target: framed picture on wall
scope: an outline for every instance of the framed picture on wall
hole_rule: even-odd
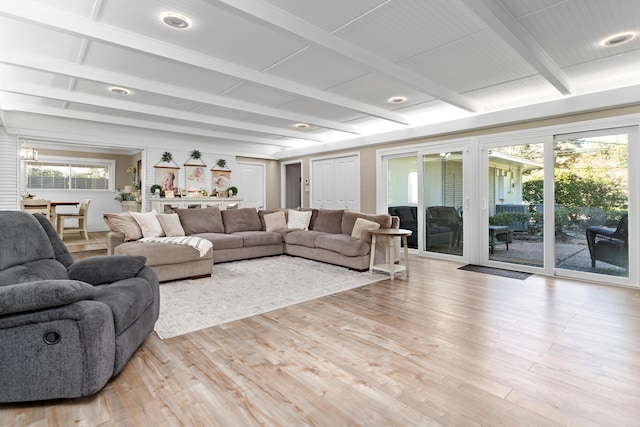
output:
[[[174,198],[175,196],[175,195],[174,191],[169,190],[165,190],[165,197],[168,198]]]

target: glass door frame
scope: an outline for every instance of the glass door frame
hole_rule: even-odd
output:
[[[551,201],[544,204],[544,267],[536,267],[489,260],[489,240],[488,233],[481,233],[480,264],[493,267],[522,271],[548,276],[563,277],[629,287],[639,288],[640,268],[640,230],[636,225],[640,219],[639,205],[640,197],[640,132],[639,128],[640,116],[634,114],[634,120],[627,117],[621,117],[546,127],[534,130],[510,132],[479,137],[479,165],[478,194],[480,194],[480,221],[477,225],[479,231],[487,227],[489,219],[488,201],[489,163],[488,149],[512,145],[535,144],[544,143],[544,200]],[[629,264],[628,277],[619,277],[587,272],[556,268],[555,263],[554,172],[555,161],[554,154],[554,144],[557,136],[565,137],[575,135],[586,136],[620,132],[622,130],[627,131],[629,135],[628,147],[629,199]]]

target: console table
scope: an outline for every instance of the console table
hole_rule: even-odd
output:
[[[376,270],[385,272],[390,274],[390,279],[394,280],[395,273],[404,272],[408,277],[409,273],[408,251],[407,238],[412,234],[412,230],[400,229],[379,229],[375,230],[368,230],[372,237],[371,251],[370,256],[370,273]],[[385,263],[374,265],[377,237],[382,237],[385,241]],[[404,265],[402,265],[402,256],[398,265],[395,264],[395,241],[397,237],[401,237],[404,248]]]
[[[243,198],[221,198],[213,197],[187,198],[151,198],[151,207],[159,213],[164,211],[166,206],[172,209],[202,208],[213,207],[217,207],[221,210],[224,210],[230,207],[240,207]]]

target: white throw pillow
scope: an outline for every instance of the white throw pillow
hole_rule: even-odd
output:
[[[281,229],[287,229],[287,223],[284,211],[278,211],[273,213],[264,215],[265,227],[266,231],[275,231]]]
[[[292,229],[297,229],[308,230],[309,225],[311,219],[312,211],[298,211],[290,209],[288,212],[288,221],[287,228]]]
[[[362,235],[364,231],[369,230],[375,230],[380,228],[380,224],[376,222],[370,221],[363,218],[357,218],[355,222],[354,227],[352,231],[351,236],[355,238],[362,239]]]
[[[186,235],[180,221],[178,214],[174,213],[169,214],[158,214],[157,218],[164,232],[167,237],[181,237]]]
[[[141,213],[137,212],[130,212],[140,227],[144,238],[153,237],[160,237],[165,235],[162,227],[156,216],[156,212],[157,211],[153,210],[150,212]]]

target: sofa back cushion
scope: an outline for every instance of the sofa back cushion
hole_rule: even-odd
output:
[[[103,218],[105,222],[109,227],[111,231],[120,232],[124,234],[124,241],[130,241],[137,240],[143,237],[142,231],[139,225],[135,220],[130,212],[125,212],[121,213],[104,213]]]
[[[14,266],[45,259],[54,259],[55,255],[54,250],[46,233],[38,221],[32,214],[19,211],[2,211],[0,214],[0,241],[2,245],[0,252],[0,271]]]
[[[344,210],[323,209],[318,209],[317,215],[313,224],[313,230],[318,231],[329,233],[338,234],[342,233],[342,219]]]
[[[224,233],[225,229],[222,220],[221,212],[218,207],[210,207],[203,209],[180,209],[176,210],[183,228],[185,235],[189,235],[203,233]]]
[[[343,216],[341,225],[342,233],[351,235],[357,219],[360,218],[380,224],[380,229],[387,229],[391,228],[392,223],[391,216],[386,214],[375,215],[371,215],[347,211],[345,211]]]
[[[224,232],[228,234],[241,231],[258,231],[262,230],[262,224],[256,208],[239,208],[241,209],[222,210],[222,217],[224,225]]]

